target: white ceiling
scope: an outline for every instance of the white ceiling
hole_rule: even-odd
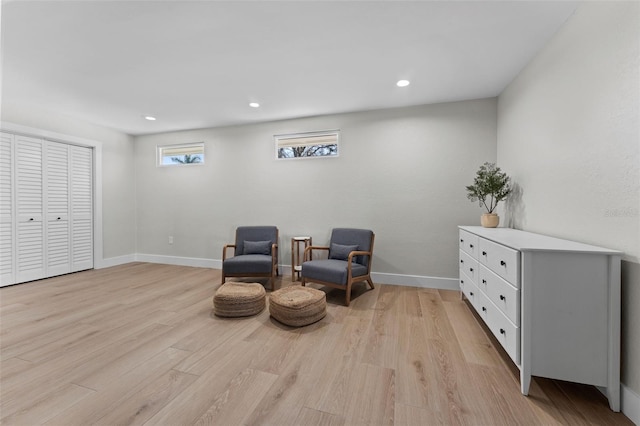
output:
[[[134,135],[345,112],[490,97],[498,95],[575,10],[577,2],[553,1],[439,1],[406,2],[402,1],[256,1],[2,1],[2,103],[50,110]],[[401,89],[394,84],[400,79],[409,79],[412,85]],[[145,114],[157,116],[155,123],[142,119]],[[261,108],[249,108],[248,102],[260,102]]]

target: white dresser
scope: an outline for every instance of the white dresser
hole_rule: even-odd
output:
[[[459,226],[459,273],[461,291],[520,370],[521,392],[527,396],[532,375],[599,386],[606,393],[612,410],[620,411],[620,263],[622,252],[507,228],[487,228],[471,226]]]

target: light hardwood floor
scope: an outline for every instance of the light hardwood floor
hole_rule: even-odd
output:
[[[134,263],[112,268],[93,270],[0,289],[0,423],[8,425],[111,425],[134,424],[163,425],[513,425],[595,424],[606,425],[633,425],[624,415],[610,411],[604,397],[594,387],[534,378],[529,398],[520,395],[517,370],[482,328],[458,292],[385,285],[366,291],[366,285],[356,285],[350,308],[343,306],[344,292],[328,289],[328,317],[305,328],[288,328],[269,318],[268,311],[246,319],[222,319],[212,315],[212,297],[220,282],[219,270],[154,264]],[[276,288],[293,284],[287,277],[277,280]]]

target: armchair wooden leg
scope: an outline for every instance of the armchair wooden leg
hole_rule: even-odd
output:
[[[301,286],[304,286],[302,287],[306,286],[306,282],[304,277],[302,277],[301,282]]]
[[[375,289],[374,284],[371,278],[367,278],[367,282],[371,288],[371,289]]]

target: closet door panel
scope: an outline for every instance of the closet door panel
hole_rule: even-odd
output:
[[[54,142],[47,142],[46,151],[46,213],[47,218],[46,227],[47,267],[47,276],[59,275],[71,272],[69,211],[70,196],[69,183],[69,169],[70,165],[69,156],[70,145]]]
[[[78,271],[93,268],[93,149],[84,147],[70,146],[71,169],[70,184],[71,192],[71,249],[72,253],[71,257],[72,261],[71,266],[72,271]]]
[[[43,211],[44,207],[43,196],[43,144],[42,140],[20,136],[15,136],[15,172],[17,219],[17,226],[16,278],[18,282],[29,281],[45,277],[45,265],[44,232]]]
[[[15,270],[15,257],[14,253],[15,241],[14,205],[13,182],[13,143],[14,137],[12,134],[0,133],[0,287],[16,283]]]
[[[30,281],[52,276],[93,268],[93,148],[0,132],[0,286]]]

